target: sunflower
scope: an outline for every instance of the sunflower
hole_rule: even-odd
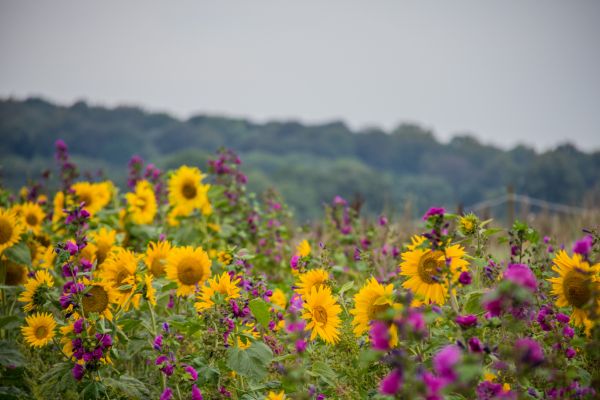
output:
[[[27,267],[24,265],[15,263],[11,260],[7,259],[3,259],[1,262],[5,264],[6,270],[5,280],[5,284],[9,286],[17,286],[25,283],[27,279],[28,271]]]
[[[251,346],[252,342],[251,337],[254,339],[259,339],[261,334],[257,331],[254,323],[247,323],[243,325],[242,333],[236,335],[236,339],[237,347],[242,350],[247,350]],[[229,336],[227,340],[229,345],[233,345],[233,341],[232,336]]]
[[[35,347],[42,347],[50,343],[55,335],[56,322],[51,313],[36,313],[36,314],[26,317],[27,326],[21,327],[22,334],[29,345]]]
[[[167,217],[167,222],[169,226],[174,227],[179,226],[180,222],[180,218],[178,217],[184,217],[188,215],[188,214],[182,207],[176,206],[175,206],[168,212]]]
[[[209,278],[211,273],[210,268],[212,263],[207,254],[201,247],[195,248],[186,245],[186,247],[174,248],[167,257],[165,269],[167,278],[178,283],[177,296],[185,296],[193,293],[197,285],[202,285],[205,280]]]
[[[107,205],[111,198],[113,188],[110,182],[95,183],[85,182],[79,182],[72,185],[73,192],[74,191],[78,201],[84,203],[84,208],[93,216]]]
[[[600,264],[596,264],[592,266],[582,258],[580,254],[574,254],[571,258],[564,250],[560,250],[554,259],[554,264],[552,269],[560,275],[557,277],[548,279],[552,284],[552,294],[557,295],[556,305],[559,307],[565,307],[569,306],[573,307],[571,318],[574,325],[581,326],[585,325],[588,321],[586,310],[586,306],[593,302],[594,294],[600,292]],[[595,307],[600,307],[600,299],[596,299]]]
[[[0,209],[0,254],[6,249],[12,246],[17,243],[20,239],[21,234],[23,233],[24,229],[19,220],[13,211],[9,210]]]
[[[238,278],[232,281],[230,276],[226,271],[222,275],[211,279],[207,282],[209,286],[202,286],[197,296],[198,302],[195,303],[195,307],[198,312],[201,312],[212,307],[214,304],[214,296],[218,294],[226,301],[240,297],[240,290],[238,286],[240,279]]]
[[[355,335],[359,336],[369,331],[371,323],[387,311],[391,309],[399,309],[402,305],[393,301],[393,283],[385,286],[372,277],[360,290],[354,297],[355,304],[355,308],[350,311],[354,318],[353,322]],[[391,325],[390,331],[391,341],[390,346],[397,346],[397,332],[395,325]]]
[[[156,306],[157,302],[156,301],[156,290],[153,286],[153,282],[152,275],[146,273],[145,275],[144,273],[144,286],[145,292],[144,290],[145,295],[144,296],[147,301],[153,306]]]
[[[208,201],[207,192],[211,185],[203,185],[202,182],[204,176],[198,168],[185,166],[179,168],[170,178],[168,183],[169,189],[169,203],[179,209],[183,215],[189,215],[195,209],[201,209],[205,211]]]
[[[20,212],[23,224],[27,229],[35,234],[39,234],[41,231],[41,227],[44,220],[46,216],[43,210],[40,205],[36,203],[29,202],[24,204],[20,207]]]
[[[309,295],[311,291],[312,287],[319,287],[325,285],[329,278],[328,274],[325,270],[321,269],[314,269],[308,271],[304,273],[299,276],[300,281],[297,283],[297,287],[296,292],[304,297]]]
[[[305,297],[304,311],[302,318],[309,321],[305,329],[310,331],[312,328],[311,340],[314,340],[317,335],[327,343],[334,344],[339,341],[339,329],[341,322],[339,316],[341,308],[332,295],[330,287],[317,287],[313,286],[309,295]]]
[[[53,269],[56,256],[53,246],[39,246],[36,253],[35,257],[32,262],[33,267],[48,269]]]
[[[91,313],[97,313],[109,320],[113,320],[113,315],[111,309],[111,304],[118,303],[119,295],[117,291],[107,283],[100,281],[96,281],[92,282],[84,278],[84,283],[86,287],[83,294],[82,305],[83,312],[87,315]]]
[[[114,249],[115,244],[116,240],[116,231],[111,229],[101,228],[100,230],[91,233],[90,236],[91,240],[95,246],[95,252],[94,257],[97,261],[97,266],[101,267],[105,261]]]
[[[413,250],[417,248],[422,246],[426,241],[427,240],[424,236],[420,235],[413,235],[411,238],[411,243],[407,245],[408,250]]]
[[[217,254],[217,260],[223,265],[229,265],[231,262],[233,258],[231,253],[226,251],[219,251]]]
[[[450,258],[450,270],[452,275],[451,279],[457,279],[460,272],[466,269],[468,262],[463,259],[465,252],[463,247],[459,245],[447,246],[446,251],[417,248],[402,253],[401,274],[409,278],[401,285],[405,288],[409,289],[426,303],[431,302],[441,305],[445,303],[448,290],[449,277],[444,274],[446,266],[446,260]]]
[[[272,297],[271,295],[270,299],[271,303],[272,303],[278,307],[283,310],[285,310],[287,305],[287,299],[285,294],[281,289],[277,288],[273,291]]]
[[[65,214],[63,210],[65,209],[65,197],[64,192],[58,191],[55,195],[53,201],[53,206],[52,223],[56,223],[60,221],[64,218]]]
[[[103,264],[103,268],[100,274],[102,281],[111,286],[117,293],[116,302],[127,311],[131,302],[137,308],[139,302],[139,295],[133,295],[136,288],[137,279],[136,275],[138,256],[132,252],[124,249],[109,256]]]
[[[265,398],[265,400],[285,400],[286,398],[285,392],[283,391],[276,393],[272,391],[269,391],[268,395]]]
[[[25,285],[25,291],[19,296],[18,300],[21,302],[26,303],[23,307],[23,311],[29,312],[43,305],[46,299],[45,296],[45,292],[54,285],[54,281],[51,275],[46,270],[40,270],[35,273],[34,277],[28,279]]]
[[[307,257],[311,252],[311,247],[307,240],[303,239],[298,245],[296,249],[297,255],[301,257]]]
[[[157,242],[150,242],[147,248],[145,258],[144,260],[147,267],[154,277],[158,277],[164,275],[165,271],[165,267],[166,259],[168,255],[171,250],[171,244],[167,241],[161,241]]]
[[[128,205],[128,211],[131,217],[131,220],[136,224],[148,224],[152,223],[157,212],[157,204],[154,191],[153,191],[152,186],[147,180],[141,180],[136,185],[134,193],[128,193],[125,195]]]

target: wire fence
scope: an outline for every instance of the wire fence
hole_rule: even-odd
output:
[[[550,202],[540,199],[530,197],[530,196],[513,193],[508,193],[501,196],[479,202],[465,208],[466,211],[473,211],[475,212],[494,208],[507,203],[520,204],[526,206],[536,206],[546,210],[559,213],[580,215],[591,211],[593,210],[574,206]]]

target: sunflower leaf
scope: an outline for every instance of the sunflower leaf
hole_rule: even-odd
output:
[[[24,242],[21,242],[5,250],[3,254],[7,256],[9,260],[10,260],[16,263],[29,266],[31,263],[31,254],[29,249]]]
[[[269,306],[265,301],[260,298],[256,298],[252,300],[248,304],[253,316],[254,316],[258,323],[260,323],[263,327],[267,328],[269,324],[270,317],[269,312]]]
[[[244,350],[237,347],[230,347],[227,351],[227,366],[239,374],[257,380],[257,381],[263,379],[267,374],[267,368],[273,358],[273,354],[270,348],[262,342],[256,341],[248,349]]]

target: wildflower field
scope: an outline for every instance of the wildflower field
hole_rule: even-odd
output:
[[[310,226],[298,226],[281,198],[273,191],[258,195],[247,192],[241,160],[231,151],[221,150],[207,165],[182,167],[164,172],[136,157],[130,159],[128,189],[120,190],[111,182],[83,178],[70,158],[66,143],[57,141],[55,155],[60,188],[50,192],[44,178],[15,193],[0,191],[0,399],[21,399],[385,399],[594,399],[600,394],[600,232],[592,225],[573,242],[563,243],[518,221],[507,231],[473,214],[456,215],[434,206],[423,216],[417,232],[404,231],[403,226],[383,215],[371,220],[360,216],[359,208],[338,196],[325,206],[324,219]]]

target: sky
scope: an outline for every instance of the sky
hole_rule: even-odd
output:
[[[201,113],[246,117],[258,122],[293,119],[312,124],[341,119],[356,129],[374,126],[389,129],[403,122],[417,123],[432,130],[443,142],[460,133],[471,133],[484,142],[507,148],[522,143],[544,150],[568,141],[585,150],[600,149],[600,1],[527,0],[381,1],[130,1],[0,0],[0,98],[38,96],[67,105],[82,99],[96,105],[139,105],[150,111],[165,111],[182,118]]]

